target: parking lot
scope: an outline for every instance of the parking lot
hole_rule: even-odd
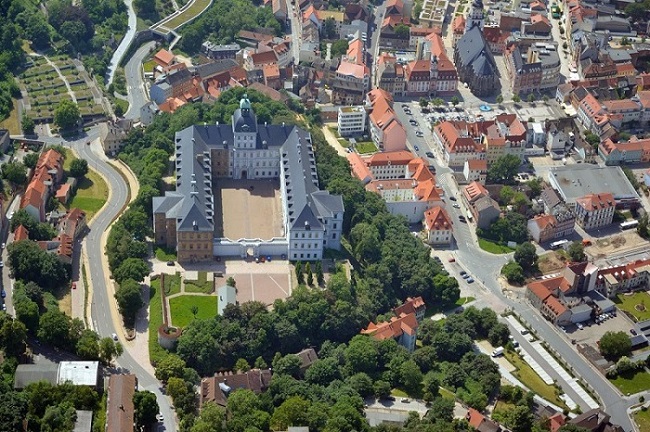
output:
[[[606,319],[600,324],[596,324],[593,320],[580,324],[582,329],[575,325],[564,326],[565,330],[564,333],[568,340],[577,344],[586,344],[598,349],[597,341],[599,341],[605,332],[609,331],[616,332],[621,331],[630,334],[630,329],[635,326],[624,313],[618,312],[615,317],[609,312],[610,318]]]

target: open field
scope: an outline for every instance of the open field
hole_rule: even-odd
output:
[[[0,128],[9,130],[10,134],[21,134],[22,132],[21,125],[20,125],[18,109],[17,104],[18,106],[17,102],[14,98],[13,103],[13,108],[10,113],[9,117],[5,119],[0,122]]]
[[[631,295],[619,294],[614,300],[618,308],[625,311],[634,316],[637,321],[642,321],[650,319],[650,295],[646,292],[637,292]]]
[[[180,293],[181,289],[181,277],[178,272],[173,275],[167,275],[165,278],[165,285],[164,287],[166,296],[169,296]]]
[[[217,296],[204,296],[182,295],[169,300],[172,322],[174,326],[185,327],[195,319],[206,319],[217,315]],[[195,305],[197,309],[196,317],[191,311]]]
[[[367,142],[358,142],[355,146],[356,150],[361,154],[364,154],[377,152],[377,148],[375,144],[374,143],[370,141],[365,141]]]
[[[616,386],[624,395],[634,394],[646,390],[650,389],[650,374],[644,370],[640,370],[631,373],[620,375],[609,381]]]
[[[88,221],[103,207],[107,200],[108,196],[108,187],[104,180],[100,177],[98,173],[89,168],[88,174],[78,182],[76,194],[69,204],[69,208],[79,208],[85,212]]]
[[[164,24],[164,26],[170,29],[174,29],[182,25],[189,20],[193,18],[199,14],[207,7],[211,0],[196,0],[193,4],[182,13],[178,15],[171,20]]]
[[[561,407],[566,407],[565,403],[557,396],[556,389],[555,387],[546,384],[541,378],[517,353],[506,351],[505,356],[510,363],[518,369],[513,374],[532,391],[547,400]]]
[[[564,268],[566,264],[566,252],[563,250],[559,251],[552,251],[542,255],[539,257],[538,264],[539,269],[542,274],[546,274],[555,272],[560,270]]]

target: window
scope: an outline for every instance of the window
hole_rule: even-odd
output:
[[[318,247],[318,243],[314,243],[314,249],[317,249]]]
[[[332,235],[332,239],[336,239],[336,233],[333,233]]]
[[[304,258],[304,254],[301,253],[300,256],[300,258]]]
[[[333,229],[337,229],[337,223],[334,223],[333,225]]]
[[[308,252],[307,257],[308,258],[310,258],[310,254]]]

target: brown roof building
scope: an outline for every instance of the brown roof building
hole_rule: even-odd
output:
[[[233,391],[239,389],[247,389],[259,394],[266,390],[271,382],[272,374],[270,369],[253,369],[244,373],[222,372],[216,374],[212,377],[202,379],[200,386],[200,403],[201,407],[205,402],[214,402],[219,405],[225,407],[227,404],[227,397]]]
[[[135,375],[117,374],[109,376],[106,416],[106,432],[118,431],[123,432],[129,432],[134,430],[134,411],[133,396],[136,389],[137,381]]]

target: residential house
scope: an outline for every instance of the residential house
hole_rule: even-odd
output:
[[[379,150],[390,152],[404,150],[406,149],[406,131],[394,112],[392,107],[393,101],[392,96],[384,90],[380,89],[375,89],[367,93],[366,100],[366,106],[369,112],[369,126],[371,138]]]
[[[556,298],[551,292],[557,290],[562,286],[568,288],[568,283],[563,275],[550,278],[537,280],[527,285],[526,297],[533,307],[537,308],[542,314],[546,318],[552,322],[558,324],[566,324],[570,322],[571,315],[571,311]]]
[[[303,377],[305,373],[317,360],[318,362],[318,357],[316,351],[312,348],[306,348],[297,353],[296,355],[300,360],[300,373]]]
[[[150,88],[150,98],[159,105],[165,102],[167,99],[181,95],[190,89],[192,80],[192,74],[188,69],[183,68],[166,75],[162,75]]]
[[[470,407],[466,415],[466,419],[468,423],[475,431],[480,432],[502,432],[503,430],[498,423],[482,414],[478,411]]]
[[[262,71],[264,79],[264,85],[265,85],[275,90],[279,90],[283,87],[283,83],[281,80],[280,70],[277,64],[267,64],[262,67]]]
[[[609,138],[601,142],[598,148],[598,153],[605,162],[606,165],[622,165],[630,163],[645,163],[650,162],[650,139],[639,139],[633,135],[628,142],[614,142]]]
[[[379,152],[367,157],[363,157],[354,151],[348,155],[348,160],[351,166],[353,175],[366,184],[373,180],[405,179],[408,175],[409,169],[409,164],[416,159],[410,151],[402,150],[403,151],[383,152]]]
[[[585,230],[595,229],[609,225],[612,223],[616,205],[614,197],[611,193],[601,193],[599,194],[590,194],[576,200],[575,212],[576,216],[576,222]]]
[[[610,423],[610,415],[598,408],[587,411],[568,421],[567,423],[582,428],[586,429],[591,432],[624,432],[624,430],[621,426]]]
[[[376,324],[371,322],[366,329],[361,330],[361,334],[371,336],[374,340],[381,341],[391,339],[396,340],[398,344],[403,346],[410,352],[414,351],[417,334],[417,330],[419,326],[415,313],[404,314],[403,313],[396,317],[391,317],[390,321],[380,322]]]
[[[463,172],[464,177],[466,182],[469,183],[476,181],[482,184],[485,184],[487,176],[487,160],[483,159],[471,159],[465,161]]]
[[[500,86],[499,73],[493,55],[485,38],[479,26],[475,25],[465,32],[465,34],[459,39],[454,48],[454,60],[460,81],[466,83],[474,94],[478,96],[487,96],[499,91]]]
[[[431,68],[432,62],[425,60],[415,60],[408,63],[405,68],[406,92],[407,96],[428,96],[431,94],[430,90],[432,78],[431,73],[432,72]]]
[[[204,41],[201,47],[202,52],[209,58],[214,60],[229,59],[235,59],[237,55],[241,50],[241,46],[239,44],[235,43],[223,45],[213,43],[209,41]]]
[[[113,374],[109,376],[108,385],[106,407],[106,431],[133,431],[135,423],[135,411],[133,399],[137,386],[137,379],[135,375],[127,374]]]
[[[424,219],[423,223],[427,238],[426,242],[432,245],[450,245],[453,239],[453,224],[450,216],[443,207],[434,207],[424,212]]]
[[[473,182],[463,188],[462,195],[464,201],[468,207],[475,221],[478,228],[485,229],[489,227],[495,220],[499,218],[501,212],[497,202],[490,197],[489,193],[484,186],[477,182]]]
[[[573,235],[575,222],[575,216],[569,209],[564,206],[557,206],[552,210],[554,214],[546,214],[538,215],[528,220],[527,227],[531,236],[538,244],[560,239]]]
[[[511,39],[511,32],[503,30],[497,26],[487,26],[483,28],[483,35],[486,41],[490,51],[494,54],[502,54],[506,51],[506,47],[508,43]]]
[[[555,87],[559,84],[560,70],[560,60],[554,45],[552,50],[530,46],[524,54],[518,45],[513,45],[510,49],[506,50],[506,70],[508,71],[513,93],[518,94],[523,93],[527,93]]]
[[[153,58],[154,62],[160,66],[164,70],[170,67],[175,61],[175,57],[173,53],[164,49],[162,49],[156,53]]]
[[[276,19],[281,22],[285,22],[288,20],[289,16],[287,9],[287,2],[284,0],[272,0],[272,8],[273,14]]]
[[[271,381],[272,375],[271,369],[259,369],[255,368],[245,372],[220,372],[211,377],[203,378],[200,383],[199,406],[203,406],[205,402],[212,402],[224,407],[227,405],[227,398],[232,391],[239,389],[247,389],[252,391],[257,394],[264,392],[269,386]]]
[[[158,106],[155,102],[151,101],[144,105],[140,109],[140,121],[143,126],[147,126],[153,123],[154,119],[160,112]]]
[[[465,31],[466,21],[464,15],[460,14],[455,16],[452,22],[453,41],[451,45],[455,47],[458,41],[463,35]]]
[[[528,131],[525,123],[520,121],[516,114],[499,114],[494,121],[489,123],[483,122],[482,126],[485,127],[483,134],[483,142],[485,146],[485,153],[488,166],[495,162],[501,157],[505,155],[516,155],[523,163],[526,148]]]
[[[337,68],[335,78],[332,84],[333,98],[335,104],[348,105],[358,105],[362,103],[366,92],[370,84],[370,72],[368,68],[365,64],[352,63],[343,59]]]
[[[531,37],[542,39],[546,39],[551,37],[552,26],[547,16],[540,13],[535,14],[531,14],[530,21],[523,21],[521,25],[521,32],[522,36]]]
[[[445,121],[433,127],[433,134],[434,140],[440,148],[444,156],[445,161],[449,167],[459,167],[464,165],[465,161],[475,159],[486,159],[485,147],[482,143],[482,133],[477,123],[457,122]]]
[[[406,301],[401,305],[397,307],[393,308],[393,312],[396,316],[400,316],[402,313],[407,314],[414,313],[418,322],[420,322],[424,319],[426,310],[426,306],[424,301],[421,296],[413,298],[409,296]]]
[[[564,157],[566,151],[570,144],[569,138],[566,133],[563,132],[554,127],[552,127],[547,134],[547,143],[546,148],[551,155],[553,159],[559,159]]]
[[[610,116],[617,114],[621,116],[620,121],[622,123],[637,122],[641,122],[643,108],[637,97],[633,99],[622,99],[603,101],[602,106]]]
[[[121,144],[125,141],[133,123],[131,119],[122,119],[118,120],[111,120],[107,122],[103,122],[99,124],[100,138],[104,152],[108,154],[116,152],[121,148]]]
[[[404,16],[404,4],[403,0],[387,0],[385,7],[385,11],[384,16]]]
[[[21,201],[20,208],[25,210],[33,217],[40,222],[45,221],[45,210],[49,199],[63,178],[63,156],[54,150],[50,149],[41,154],[34,169],[34,174],[23,195]]]
[[[647,290],[650,286],[650,260],[638,260],[619,265],[599,269],[595,289],[610,298],[614,298],[618,294],[638,290]]]
[[[362,106],[344,106],[338,108],[338,116],[337,123],[339,136],[360,136],[364,134],[366,126],[366,109]]]
[[[417,50],[420,43],[424,42],[426,38],[432,34],[441,32],[439,27],[432,28],[411,26],[409,30],[409,48]],[[441,0],[446,2],[448,0]]]
[[[403,96],[405,93],[405,74],[403,65],[397,62],[396,57],[388,53],[382,53],[379,57],[376,64],[376,86],[394,96]]]
[[[243,61],[244,61],[243,66],[245,70],[250,71],[256,70],[260,70],[266,65],[278,65],[278,54],[274,49],[258,52],[252,52],[248,50],[244,50]]]
[[[609,117],[607,114],[606,110],[600,102],[591,94],[587,94],[580,103],[577,112],[577,117],[583,126],[591,132],[599,136],[601,136],[606,126],[609,122]]]
[[[403,50],[409,48],[410,36],[410,32],[409,28],[411,25],[409,18],[401,15],[386,15],[379,29],[379,47],[392,50]]]

